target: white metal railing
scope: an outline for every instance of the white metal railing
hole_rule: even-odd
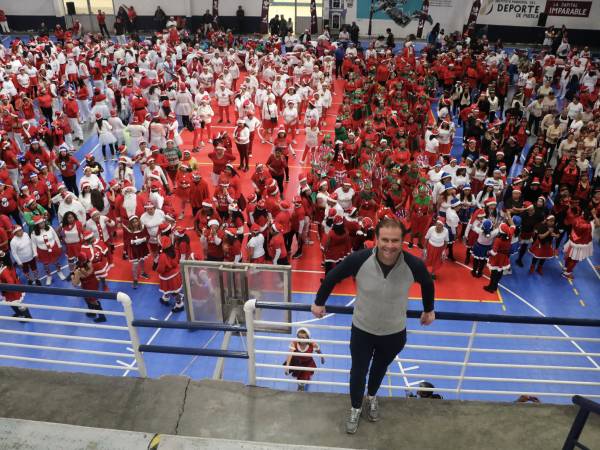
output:
[[[561,397],[569,398],[580,393],[576,391],[580,388],[593,388],[594,392],[581,394],[591,398],[600,398],[600,366],[592,358],[600,356],[600,352],[584,351],[575,341],[600,345],[600,338],[519,334],[515,335],[498,333],[478,332],[479,321],[472,321],[470,332],[422,330],[407,330],[408,335],[422,335],[442,337],[459,337],[467,340],[467,346],[408,344],[404,348],[427,354],[445,352],[463,356],[460,361],[426,358],[412,358],[396,357],[401,373],[387,371],[388,380],[402,378],[405,384],[388,384],[380,387],[394,391],[432,391],[456,394],[459,398],[462,394],[486,394],[504,396],[514,396],[527,395]],[[299,339],[294,336],[255,334],[255,326],[273,326],[304,327],[308,329],[346,331],[350,330],[349,326],[329,325],[307,321],[289,323],[255,320],[256,300],[249,300],[244,307],[247,331],[248,371],[248,384],[255,385],[259,382],[266,382],[295,384],[299,383],[320,386],[348,386],[347,381],[303,380],[273,376],[257,376],[257,369],[278,369],[284,372],[280,362],[257,362],[257,356],[273,357],[280,361],[282,357],[307,355],[303,353],[292,352],[288,349],[278,350],[259,348],[260,342],[280,342],[288,344],[293,341],[306,343],[317,342],[321,345],[348,346],[350,341],[341,339]],[[473,354],[518,355],[524,357],[555,357],[559,360],[568,357],[586,358],[592,364],[580,366],[574,365],[493,362],[482,362],[472,361]],[[574,346],[575,351],[532,350],[520,348],[487,348],[475,346],[475,341],[480,338],[496,339],[500,342],[510,339],[568,343]],[[496,370],[501,369],[520,371],[560,371],[570,375],[567,379],[535,376],[529,378],[521,376],[499,376],[495,372],[488,376],[473,376],[466,372],[472,368]],[[449,366],[459,370],[459,375],[413,372],[402,370],[402,363],[438,366]],[[554,392],[550,389],[508,390],[493,386],[498,383],[552,386],[570,386],[574,392]],[[424,388],[408,383],[408,379],[450,380],[456,387]],[[285,369],[342,375],[348,377],[349,369],[322,367],[310,368],[294,366]],[[347,353],[330,353],[314,354],[329,359],[348,360],[352,357]],[[483,389],[475,389],[465,386],[465,382],[484,382],[490,386]],[[577,374],[590,373],[599,374],[596,380],[577,379]]]
[[[90,362],[49,357],[36,357],[19,354],[0,354],[0,359],[79,367],[123,370],[123,366],[119,364],[112,364],[103,362],[102,358],[135,358],[135,365],[127,368],[138,373],[140,377],[147,377],[147,372],[143,357],[139,349],[139,340],[136,328],[132,325],[133,319],[132,302],[130,297],[122,292],[117,292],[116,299],[124,311],[92,310],[84,308],[26,303],[18,303],[17,306],[25,307],[35,310],[45,310],[84,314],[92,312],[112,317],[123,317],[126,325],[115,325],[73,321],[35,318],[0,316],[0,320],[7,321],[14,321],[52,326],[72,327],[101,330],[109,332],[118,331],[128,333],[129,339],[117,339],[110,337],[79,336],[74,334],[64,334],[33,330],[22,330],[0,329],[0,335],[11,336],[23,336],[29,338],[39,337],[44,339],[44,345],[0,340],[0,348],[11,348],[21,350],[37,350],[50,353],[67,353],[91,356],[101,358],[100,362]],[[81,342],[126,346],[133,350],[133,354],[115,351],[86,349],[70,346],[46,345],[46,341],[54,339]],[[51,294],[52,290],[47,288],[39,291],[40,294]],[[0,301],[0,305],[15,306],[14,302]],[[23,287],[28,290],[32,287]]]

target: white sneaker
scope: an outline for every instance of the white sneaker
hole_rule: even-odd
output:
[[[62,271],[63,270],[58,270],[57,272],[57,276],[58,276],[60,280],[66,280],[66,277]]]
[[[367,412],[368,420],[372,422],[377,422],[379,419],[379,414],[378,401],[376,396],[372,396],[374,397],[367,397],[368,412],[367,410]]]
[[[358,427],[362,409],[350,408],[350,411],[346,420],[345,427],[346,433],[351,434],[355,434]]]
[[[52,277],[51,275],[47,275],[46,278],[46,286],[50,286],[52,283]]]

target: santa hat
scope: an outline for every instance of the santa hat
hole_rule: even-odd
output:
[[[212,219],[208,221],[208,226],[210,227],[214,226],[218,226],[220,225],[219,221],[215,219]]]
[[[162,236],[160,240],[160,247],[164,249],[172,246],[172,242],[170,237],[166,236]]]
[[[92,231],[88,230],[84,230],[82,237],[83,237],[83,240],[88,240],[94,238],[94,234]]]

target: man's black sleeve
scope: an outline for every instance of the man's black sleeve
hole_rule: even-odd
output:
[[[422,260],[406,252],[404,254],[404,260],[412,271],[415,282],[419,283],[421,287],[421,292],[424,312],[430,312],[434,310],[434,299],[435,295],[434,288],[434,283],[431,276]]]
[[[356,276],[361,266],[372,254],[372,249],[364,249],[352,253],[346,257],[333,269],[326,275],[316,295],[315,304],[323,307],[336,284],[351,276]]]

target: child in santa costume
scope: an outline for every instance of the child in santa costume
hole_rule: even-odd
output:
[[[317,367],[313,357],[314,353],[322,354],[317,342],[311,341],[311,337],[307,328],[302,327],[297,330],[297,339],[290,343],[289,351],[295,355],[288,355],[284,365],[287,368],[285,373],[291,375],[298,380],[298,391],[305,391],[307,386],[306,382],[311,380],[314,373],[313,369]],[[321,364],[325,364],[325,359],[321,355]]]

